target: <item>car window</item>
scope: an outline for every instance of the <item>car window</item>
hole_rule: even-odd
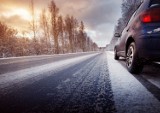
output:
[[[141,3],[138,8],[137,11],[136,15],[140,14],[140,13],[146,9],[146,7],[149,7],[145,4],[147,4],[147,2],[141,2]]]
[[[134,18],[137,11],[135,11],[128,22],[127,25],[131,23]]]
[[[137,8],[137,9],[133,14],[128,22],[126,26],[131,23],[137,13],[138,10],[142,8],[141,7],[143,2],[142,0],[141,2]]]

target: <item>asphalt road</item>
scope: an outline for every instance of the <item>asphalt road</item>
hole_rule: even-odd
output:
[[[117,113],[160,113],[160,69],[158,64],[154,65],[145,66],[145,68],[141,75],[131,75],[126,69],[124,60],[116,61],[113,58],[113,52],[93,52],[91,53],[82,53],[76,54],[58,55],[48,56],[12,58],[6,59],[0,59],[0,113]]]

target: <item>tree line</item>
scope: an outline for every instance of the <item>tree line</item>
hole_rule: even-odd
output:
[[[7,24],[0,21],[0,57],[4,57],[23,56],[35,55],[48,54],[60,54],[78,52],[96,51],[98,48],[97,44],[92,41],[85,31],[85,26],[83,21],[79,21],[73,16],[68,15],[64,16],[59,14],[59,8],[58,8],[53,0],[49,3],[49,6],[46,11],[46,9],[42,9],[41,14],[38,16],[40,17],[39,21],[36,20],[35,15],[35,5],[33,0],[31,0],[31,8],[32,19],[29,25],[30,31],[31,29],[30,33],[33,34],[32,38],[28,37],[27,37],[25,32],[22,33],[22,36],[18,36],[18,31],[8,26],[7,25]]]
[[[141,3],[141,0],[123,0],[122,2],[121,9],[122,13],[122,17],[118,19],[117,24],[115,27],[114,34],[117,33],[122,33],[123,30],[126,26],[129,20],[133,13],[134,13]],[[118,39],[117,38],[113,36],[113,37],[110,43],[112,46],[112,50],[115,44]]]

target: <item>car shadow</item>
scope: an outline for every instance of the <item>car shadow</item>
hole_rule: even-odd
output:
[[[159,80],[158,83],[159,81],[159,85],[160,83],[160,64],[152,63],[148,65],[145,65],[143,70],[142,73],[138,74],[132,74],[148,91],[153,94],[155,98],[157,98],[160,102],[160,88],[156,85],[151,82],[150,79],[154,80],[152,81],[157,80],[155,81]],[[119,61],[119,62],[122,66],[126,68],[125,61],[125,59],[121,58]]]

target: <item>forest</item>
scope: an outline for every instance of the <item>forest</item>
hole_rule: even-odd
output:
[[[117,33],[121,33],[126,26],[129,20],[132,15],[140,5],[141,4],[141,0],[123,0],[122,2],[121,9],[122,17],[118,19],[117,24],[115,27],[115,29],[113,33],[113,37],[110,43],[110,46],[112,46],[111,48],[113,51],[114,46],[116,43],[118,39],[117,37],[114,37],[114,34]]]
[[[87,34],[85,30],[85,25],[83,21],[80,21],[76,19],[73,15],[61,15],[58,8],[55,3],[54,0],[51,1],[46,9],[42,9],[40,16],[39,14],[40,19],[38,20],[35,19],[35,5],[36,5],[33,0],[31,0],[31,9],[32,19],[29,23],[29,25],[30,33],[34,35],[32,37],[28,37],[24,34],[27,32],[22,32],[20,37],[18,30],[13,28],[0,20],[0,58],[5,57],[10,57],[27,56],[34,55],[55,54],[61,54],[70,53],[81,52],[94,51],[98,50],[98,47],[96,43],[92,41],[90,37]]]

